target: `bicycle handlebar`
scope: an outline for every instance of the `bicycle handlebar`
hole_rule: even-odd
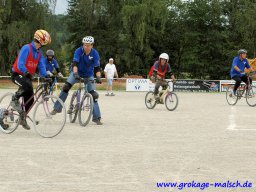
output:
[[[166,83],[173,82],[174,84],[175,81],[171,79],[172,80],[160,79],[155,80],[158,81],[163,81],[168,82]]]
[[[86,83],[90,83],[88,82],[94,83],[95,81],[96,80],[87,79],[89,78],[84,78],[80,77],[78,81],[82,82],[82,81]]]

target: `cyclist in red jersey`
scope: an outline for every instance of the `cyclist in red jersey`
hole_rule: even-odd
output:
[[[21,106],[19,102],[19,98],[23,96],[25,104],[33,94],[32,77],[35,73],[37,68],[38,68],[40,75],[47,78],[46,68],[43,61],[43,57],[40,48],[46,45],[51,43],[51,38],[48,32],[44,30],[37,30],[34,35],[34,41],[30,43],[23,46],[20,51],[18,56],[15,61],[12,68],[12,81],[20,87],[13,97],[11,102],[11,106],[20,113],[22,119],[20,124],[26,129],[30,129],[30,128],[25,119],[25,115],[22,110]],[[25,107],[25,110],[28,111],[33,103],[35,99],[31,99]]]

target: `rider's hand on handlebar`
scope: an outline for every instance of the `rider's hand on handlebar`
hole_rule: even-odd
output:
[[[77,81],[80,80],[80,77],[78,73],[76,72],[74,73],[73,74],[73,75],[76,81],[77,79]]]
[[[30,79],[31,80],[32,80],[32,76],[27,70],[24,75],[25,77]]]
[[[62,78],[64,77],[62,73],[60,72],[59,71],[58,75],[61,79]]]
[[[53,77],[53,74],[49,71],[47,71],[47,75],[50,77]]]
[[[101,84],[102,82],[101,78],[102,77],[98,76],[96,78],[96,83]]]

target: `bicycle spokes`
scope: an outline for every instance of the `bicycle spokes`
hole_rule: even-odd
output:
[[[46,95],[35,107],[35,108],[33,116],[33,123],[36,131],[43,137],[53,137],[59,134],[63,128],[65,124],[66,120],[66,110],[63,102],[57,97],[53,95]],[[54,109],[54,103],[58,101],[61,105],[63,109],[52,116],[51,113]],[[50,101],[54,99],[54,102]]]
[[[174,102],[172,95],[172,93],[169,93],[167,96],[168,101],[170,102]]]

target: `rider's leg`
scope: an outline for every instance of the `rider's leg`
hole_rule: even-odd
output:
[[[248,77],[249,76],[245,75],[241,77],[241,80],[245,83],[246,83],[247,86],[249,82],[248,81]],[[250,84],[252,84],[252,80],[253,79],[249,78],[250,82]]]
[[[154,94],[155,96],[158,95],[160,86],[161,86],[161,81],[156,81],[155,85]]]
[[[12,77],[12,81],[17,85],[19,86],[19,88],[17,92],[15,94],[12,100],[11,105],[11,106],[19,112],[21,120],[20,124],[26,129],[30,129],[30,128],[26,121],[26,116],[24,112],[23,112],[19,102],[19,98],[23,95],[24,99],[25,104],[27,100],[33,95],[33,91],[32,82],[31,80],[16,73],[13,73]],[[34,100],[33,97],[30,102],[25,106],[26,111],[29,109]]]
[[[64,102],[66,101],[68,94],[68,93],[71,88],[76,82],[75,78],[74,77],[72,72],[69,77],[65,83],[59,96],[60,99]],[[62,108],[62,104],[61,106],[60,102],[56,101],[58,102],[55,102],[54,109],[51,113],[53,115],[57,113],[57,112],[61,112]]]
[[[24,76],[17,74],[19,73],[13,73],[12,76],[12,80],[14,84],[15,82],[16,86],[17,84],[19,88],[18,90],[15,94],[12,99],[11,106],[16,110],[19,112],[22,112],[22,109],[19,102],[19,99],[22,95],[23,97],[25,92],[31,89],[26,88],[30,85],[29,84],[27,80],[27,78],[23,77]]]
[[[92,116],[93,122],[94,122],[98,124],[98,125],[102,125],[101,120],[101,115],[100,108],[98,102],[99,94],[96,92],[96,88],[95,83],[93,83],[89,82],[87,88],[89,93],[92,95],[94,104],[93,107],[93,118]],[[94,78],[89,78],[92,79]]]
[[[241,81],[241,77],[237,76],[232,77],[233,81],[234,79],[236,83],[235,82],[234,91],[235,94],[237,90],[240,85],[242,80]]]
[[[32,105],[34,101],[34,97],[32,97],[34,93],[33,91],[33,87],[32,82],[30,79],[26,78],[27,84],[25,89],[24,90],[23,96],[24,98],[24,103],[26,103],[31,97],[31,99],[25,106],[25,111],[27,112],[30,108]]]

